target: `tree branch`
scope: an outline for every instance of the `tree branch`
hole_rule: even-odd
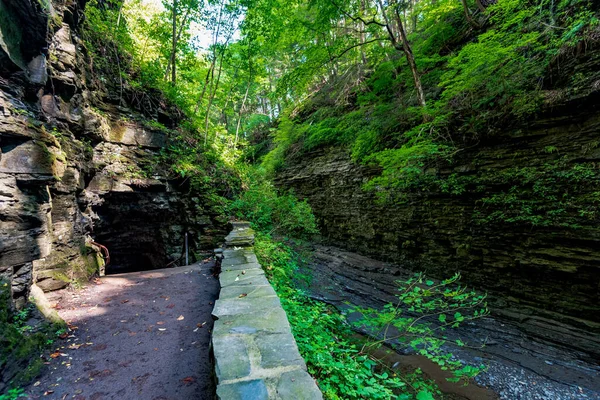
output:
[[[382,27],[386,27],[386,24],[380,22],[374,19],[368,21],[364,19],[360,16],[356,16],[352,15],[341,8],[334,0],[330,0],[331,3],[341,12],[347,17],[354,21],[358,21],[362,23],[366,26],[372,25],[376,25]]]

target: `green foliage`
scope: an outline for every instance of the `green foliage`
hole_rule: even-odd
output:
[[[20,388],[14,388],[9,390],[6,394],[0,394],[0,400],[14,400],[20,398],[24,398],[29,397],[24,393],[24,389]]]
[[[315,218],[310,207],[306,201],[299,201],[291,194],[279,195],[272,183],[264,178],[264,172],[259,169],[246,169],[245,184],[246,190],[228,206],[228,210],[230,214],[238,218],[250,221],[255,229],[266,232],[290,235],[297,237],[317,233]]]
[[[575,48],[589,42],[596,43],[599,20],[590,1],[580,0],[556,2],[511,0],[497,2],[481,17],[485,27],[480,30],[468,29],[460,2],[445,0],[433,2],[421,2],[408,12],[418,14],[417,29],[410,33],[410,40],[428,100],[427,108],[415,107],[414,87],[407,63],[393,47],[382,45],[379,52],[369,52],[365,76],[355,75],[357,61],[356,54],[350,51],[347,58],[336,59],[334,65],[340,72],[332,76],[296,108],[290,108],[281,118],[282,122],[274,133],[274,148],[262,161],[270,173],[283,166],[286,158],[295,157],[321,146],[343,146],[349,149],[357,162],[378,165],[382,173],[364,187],[384,199],[396,199],[403,196],[401,192],[415,190],[418,183],[425,183],[424,191],[435,182],[441,186],[456,187],[456,182],[442,183],[427,170],[444,165],[462,147],[536,115],[549,101],[543,90],[552,88],[551,77],[556,66],[575,56]],[[570,84],[573,91],[590,86],[599,75],[573,74]],[[317,1],[310,10],[323,18],[335,19],[339,17],[336,11]],[[330,52],[348,45],[348,34],[342,38],[332,36]],[[358,13],[359,2],[349,2],[342,7],[344,16]],[[378,15],[378,10],[364,10],[364,15]],[[453,193],[464,192],[467,186],[460,184]],[[316,67],[312,72],[319,78],[323,71]],[[309,66],[312,52],[303,53]],[[371,35],[377,35],[375,28],[369,27]],[[318,29],[332,29],[336,28],[318,25]],[[350,99],[346,104],[339,99]],[[560,74],[569,74],[561,69]]]
[[[381,310],[370,308],[355,307],[350,311],[360,313],[361,317],[354,324],[359,327],[365,327],[380,339],[367,345],[377,347],[384,343],[394,343],[402,349],[409,349],[413,352],[424,356],[436,363],[444,370],[452,370],[454,377],[450,380],[457,382],[462,379],[466,382],[484,369],[484,365],[476,366],[468,366],[455,359],[445,346],[449,341],[445,333],[448,328],[456,328],[466,321],[472,321],[489,314],[485,300],[486,296],[456,284],[461,276],[457,273],[452,277],[437,283],[431,280],[427,280],[423,274],[418,274],[405,282],[400,282],[396,303],[389,303]],[[461,347],[465,345],[459,338],[452,342]]]
[[[25,324],[36,306],[30,304],[22,310],[14,312],[11,307],[10,287],[8,282],[0,280],[0,368],[3,372],[3,377],[10,380],[8,384],[9,392],[0,398],[13,399],[19,397],[22,393],[19,387],[29,382],[38,375],[43,365],[40,356],[51,342],[56,328],[50,324],[45,323],[34,328]]]
[[[301,354],[305,360],[310,374],[317,379],[318,384],[326,399],[415,399],[430,399],[440,391],[418,371],[401,376],[381,365],[361,350],[362,345],[353,339],[353,333],[346,321],[345,317],[332,307],[310,299],[304,291],[298,288],[298,282],[293,279],[297,276],[301,256],[283,243],[274,241],[269,235],[257,234],[255,248],[259,260],[265,269],[268,277],[277,292],[290,323]]]

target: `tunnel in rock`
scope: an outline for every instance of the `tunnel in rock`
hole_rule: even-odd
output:
[[[104,196],[102,204],[93,208],[99,219],[95,224],[92,236],[96,242],[107,247],[110,253],[110,262],[106,267],[106,274],[111,274],[140,271],[164,268],[170,264],[175,265],[182,252],[184,232],[184,228],[179,224],[181,217],[180,203],[168,193],[144,192],[110,192]]]

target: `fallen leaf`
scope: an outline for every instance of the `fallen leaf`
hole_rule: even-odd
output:
[[[247,296],[247,293],[243,293],[239,295],[238,298],[242,298]]]
[[[127,303],[130,301],[127,299],[120,302],[123,304]]]
[[[202,323],[199,323],[198,322],[197,327],[202,328],[206,323],[206,321]]]
[[[36,387],[40,385],[41,383],[42,382],[38,381],[36,382],[35,382],[33,386]]]
[[[176,319],[179,321],[184,320],[184,316],[182,315],[181,315]]]
[[[66,333],[63,333],[60,335],[59,336],[60,339],[66,339],[69,335],[69,334],[65,332]]]
[[[157,348],[152,349],[155,351],[156,351],[160,350]]]
[[[190,376],[187,377],[183,379],[182,378],[182,382],[186,384],[187,385],[192,384],[195,380],[196,379]]]
[[[50,353],[50,357],[54,359],[60,357],[60,355],[61,355],[59,351],[57,351],[55,352],[51,354]]]
[[[172,309],[173,307],[174,309],[175,304],[170,304],[165,307]]]
[[[159,325],[163,325],[166,323],[163,321],[159,321],[155,324]]]
[[[44,392],[44,396],[50,395],[51,394],[55,392],[53,390],[49,390]]]
[[[81,344],[70,344],[72,345],[68,346],[68,349],[78,349],[83,345]]]

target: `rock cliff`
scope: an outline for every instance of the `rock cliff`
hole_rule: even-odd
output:
[[[425,174],[454,187],[430,185],[407,194],[403,199],[385,203],[377,202],[376,192],[363,190],[363,185],[380,172],[377,168],[357,165],[345,149],[325,147],[287,159],[287,165],[277,174],[277,184],[308,200],[318,220],[322,234],[328,243],[417,271],[423,270],[435,277],[445,278],[460,270],[465,283],[490,292],[495,314],[518,322],[528,334],[559,342],[597,355],[597,338],[600,331],[600,233],[594,193],[598,193],[597,166],[600,159],[600,113],[597,92],[547,112],[535,121],[497,137],[488,138],[460,152],[451,163],[427,170]],[[390,272],[386,281],[371,282],[370,297],[381,300],[396,277]],[[360,275],[361,270],[343,272]]]
[[[193,249],[210,248],[224,236],[223,224],[218,210],[204,197],[195,195],[161,170],[157,157],[169,140],[169,128],[176,125],[179,113],[163,101],[134,102],[93,69],[93,63],[80,36],[85,1],[0,0],[0,278],[6,278],[12,283],[12,297],[18,307],[25,303],[31,283],[35,283],[45,291],[56,290],[74,281],[101,272],[105,261],[97,242],[109,248],[112,266],[130,270],[163,267],[180,257],[184,235],[187,231]]]

